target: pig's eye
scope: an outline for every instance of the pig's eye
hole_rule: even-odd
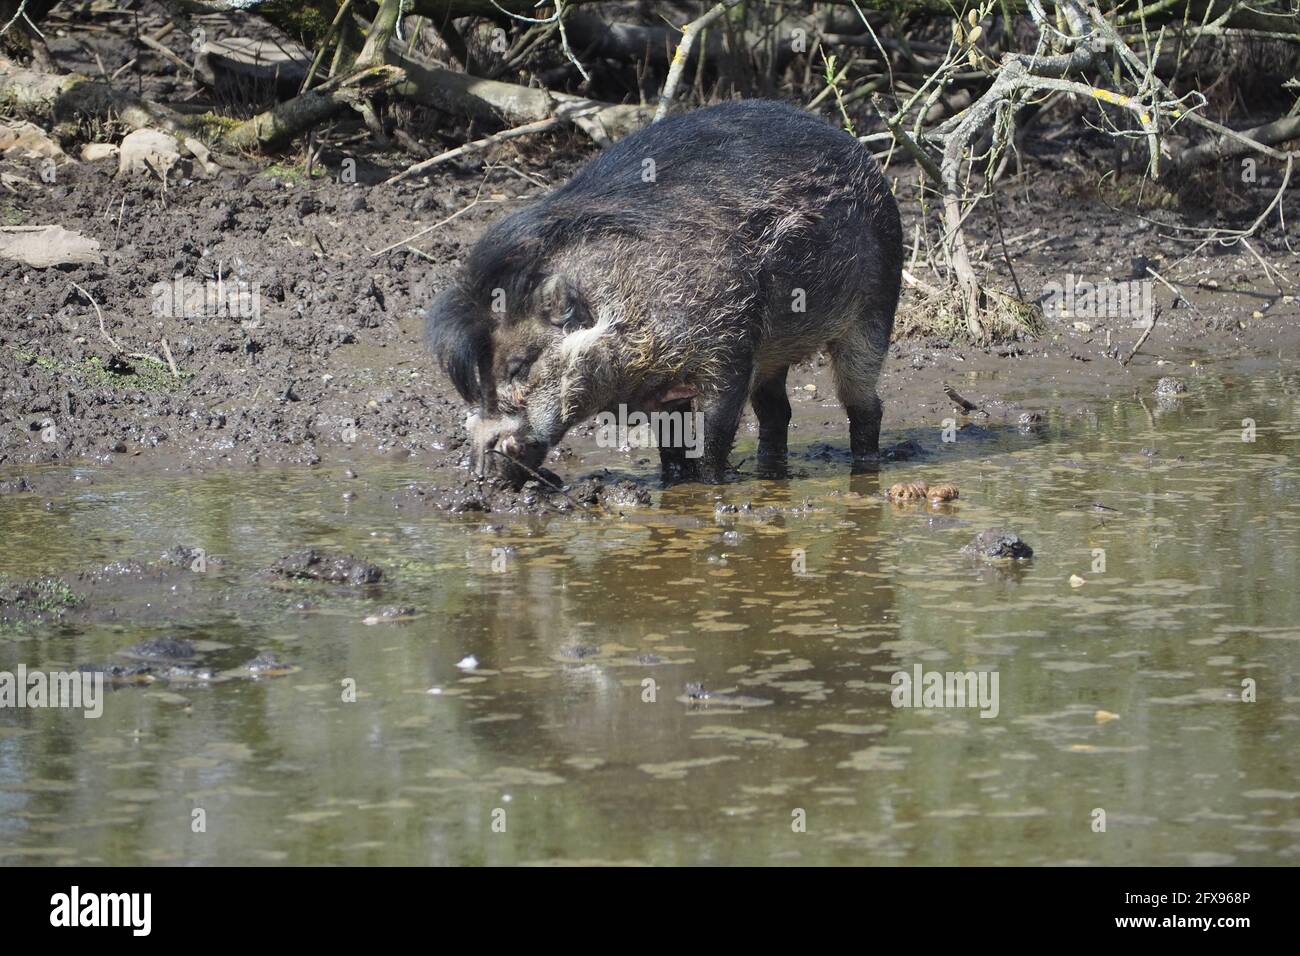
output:
[[[507,378],[513,380],[526,376],[531,366],[531,362],[523,358],[514,358],[509,361],[506,367]]]

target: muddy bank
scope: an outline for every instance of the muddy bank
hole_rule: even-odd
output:
[[[173,183],[118,179],[114,162],[68,163],[46,184],[30,163],[0,161],[32,184],[2,201],[6,223],[59,225],[100,241],[105,263],[45,269],[0,262],[0,494],[21,494],[60,479],[31,465],[88,463],[108,468],[192,471],[218,466],[351,464],[382,457],[417,460],[429,478],[411,497],[450,510],[578,510],[601,501],[620,480],[653,480],[658,466],[651,456],[597,450],[590,425],[573,431],[547,464],[575,488],[565,499],[532,487],[519,494],[483,490],[466,474],[465,410],[422,344],[422,312],[489,221],[566,179],[588,153],[570,136],[510,146],[488,169],[447,165],[428,180],[383,187],[393,156],[362,158],[356,183],[341,181],[343,156],[326,153],[314,173],[284,163]],[[1150,393],[1158,378],[1231,362],[1276,362],[1296,353],[1299,308],[1268,283],[1247,251],[1210,249],[1178,267],[1176,285],[1191,307],[1157,282],[1150,288],[1158,326],[1129,367],[1120,364],[1142,332],[1132,316],[1053,315],[1044,336],[980,349],[921,337],[895,341],[882,378],[886,445],[907,428],[935,428],[956,410],[961,424],[1014,423],[1021,413],[1068,414],[1078,401],[1108,394]],[[1190,250],[1138,215],[1071,192],[1079,174],[1045,160],[1002,211],[1008,254],[1027,298],[1038,300],[1053,283],[1137,281],[1148,265],[1167,272]],[[823,356],[790,375],[796,413],[792,455],[838,455],[848,436]],[[1261,252],[1287,276],[1300,272],[1295,225],[1289,238],[1273,232],[1260,242]],[[984,270],[1007,275],[992,222],[971,229],[985,247]],[[1055,407],[1022,408],[1014,395],[1027,384],[1054,386]],[[980,411],[964,416],[943,391],[952,383]],[[742,461],[756,425],[748,412],[733,462]],[[921,218],[915,205],[904,203],[905,230]],[[614,487],[616,501],[638,493]],[[917,301],[907,289],[903,309]]]

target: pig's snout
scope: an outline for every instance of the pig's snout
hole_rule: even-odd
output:
[[[540,466],[548,450],[546,445],[527,439],[527,425],[519,418],[495,419],[484,419],[473,413],[466,422],[471,438],[471,468],[477,476],[499,479],[515,488],[522,486]]]

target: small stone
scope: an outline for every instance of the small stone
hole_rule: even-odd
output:
[[[170,170],[180,159],[178,143],[171,135],[156,130],[138,129],[127,135],[120,145],[118,176],[139,175],[150,179],[156,175],[165,177]]]
[[[109,143],[89,143],[82,147],[80,155],[83,162],[96,162],[116,158],[119,152],[119,146]]]
[[[1078,588],[1084,586],[1087,582],[1084,578],[1076,574],[1072,574],[1069,579],[1070,586],[1073,588]]]

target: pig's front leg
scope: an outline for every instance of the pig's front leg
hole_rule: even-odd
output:
[[[698,480],[716,485],[724,480],[730,454],[743,410],[749,395],[752,372],[752,361],[748,356],[735,360],[717,387],[701,394],[697,404],[703,419],[703,441],[702,454],[697,463]]]

